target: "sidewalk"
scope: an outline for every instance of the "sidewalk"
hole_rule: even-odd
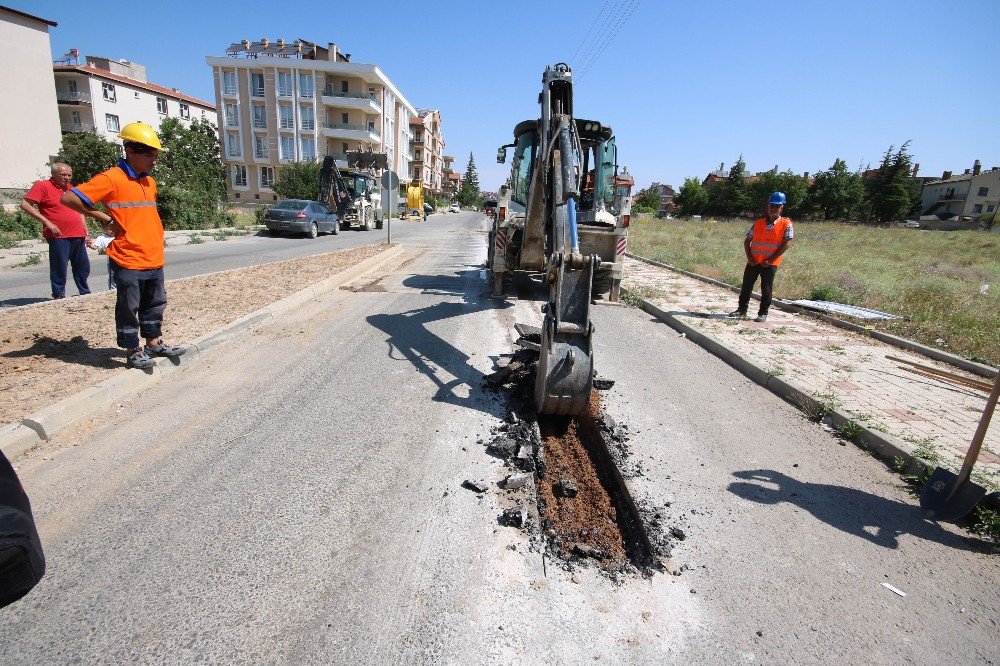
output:
[[[727,320],[724,315],[736,308],[737,293],[630,257],[626,259],[624,287],[666,313],[666,318],[710,338],[703,346],[727,351],[727,362],[745,360],[814,399],[825,408],[836,411],[907,454],[921,460],[932,468],[939,465],[957,472],[969,446],[986,403],[988,393],[909,372],[885,356],[890,355],[992,384],[994,380],[976,376],[946,364],[805,315],[792,314],[772,306],[766,323],[758,324],[750,320]],[[994,417],[973,475],[974,479],[992,490],[1000,489],[1000,426]],[[756,314],[756,302],[751,303],[750,316]]]

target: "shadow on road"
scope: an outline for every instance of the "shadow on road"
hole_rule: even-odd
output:
[[[52,300],[50,297],[22,297],[20,298],[15,298],[0,300],[0,308],[11,307],[17,307]]]
[[[889,549],[898,549],[898,536],[907,534],[962,550],[976,550],[960,537],[923,518],[918,506],[885,498],[852,488],[832,485],[803,482],[773,470],[736,471],[733,476],[752,482],[736,482],[729,485],[728,490],[741,498],[763,504],[791,503],[808,511],[816,518],[844,532]]]
[[[491,412],[478,395],[484,381],[484,374],[470,363],[470,356],[430,330],[430,324],[473,314],[483,311],[511,307],[510,303],[492,300],[487,293],[487,287],[480,275],[480,269],[462,271],[449,275],[414,275],[403,281],[403,286],[420,290],[424,295],[461,296],[462,302],[440,301],[428,306],[396,314],[381,314],[368,316],[367,320],[371,325],[386,333],[390,357],[408,361],[438,387],[433,400]],[[456,393],[456,388],[468,385],[469,397],[464,397]],[[493,350],[482,350],[484,358]],[[450,328],[457,330],[457,323]],[[447,374],[453,378],[446,380]]]
[[[25,349],[4,353],[2,357],[11,358],[43,357],[61,360],[67,363],[72,363],[100,368],[113,369],[122,367],[124,363],[124,350],[117,348],[92,348],[86,339],[81,336],[76,336],[69,340],[59,340],[44,335],[34,340],[31,346]]]

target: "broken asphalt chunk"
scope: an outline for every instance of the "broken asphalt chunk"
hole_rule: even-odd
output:
[[[593,380],[593,386],[595,390],[604,391],[609,390],[615,385],[615,381],[611,379],[600,377],[595,377]]]
[[[487,484],[481,481],[476,481],[466,480],[461,483],[462,487],[473,491],[479,494],[485,493],[488,488]]]
[[[578,485],[574,480],[566,478],[561,478],[557,485],[560,494],[565,497],[570,498],[576,497],[579,491]]]
[[[527,474],[514,474],[507,476],[504,482],[504,488],[507,490],[518,490],[524,488],[528,483],[531,477]]]
[[[572,551],[576,554],[582,557],[586,557],[599,560],[605,559],[608,556],[605,552],[597,548],[578,542],[574,544]]]

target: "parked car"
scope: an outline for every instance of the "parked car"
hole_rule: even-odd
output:
[[[423,208],[425,215],[434,213],[435,211],[434,207],[430,204],[425,202],[423,204]]]
[[[269,233],[275,234],[283,232],[303,233],[315,239],[321,233],[327,232],[338,235],[340,226],[338,215],[322,204],[315,201],[296,199],[288,199],[278,203],[268,210],[264,218],[264,224]]]
[[[451,213],[458,213],[460,212],[460,208],[459,204],[455,203],[452,203],[449,209]]]
[[[919,222],[915,220],[906,220],[900,225],[904,228],[920,228]]]

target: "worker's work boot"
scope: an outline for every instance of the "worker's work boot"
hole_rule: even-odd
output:
[[[767,318],[767,314],[760,314],[753,320],[757,323],[762,323],[766,322]]]
[[[728,317],[726,318],[745,319],[747,316],[746,311],[736,310],[726,315]]]

